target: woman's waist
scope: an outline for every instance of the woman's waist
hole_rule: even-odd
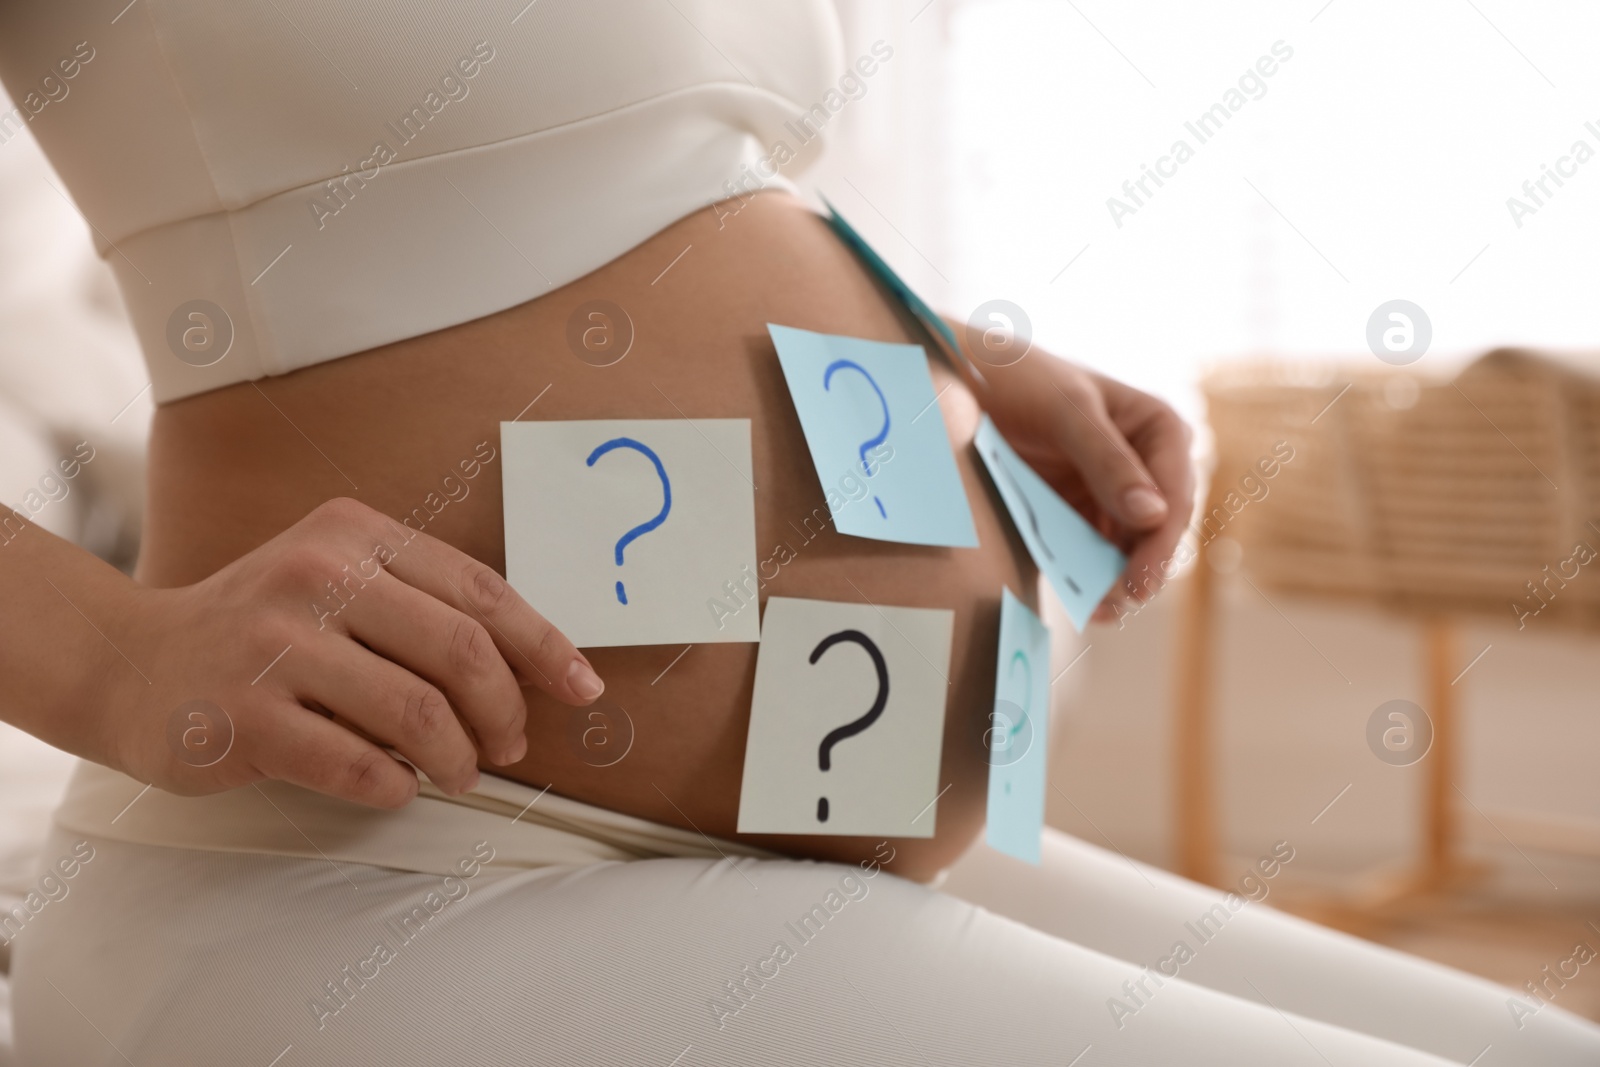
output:
[[[771,857],[772,853],[589,805],[503,778],[485,774],[476,789],[453,798],[425,783],[416,800],[400,810],[382,811],[332,798],[283,782],[269,781],[205,797],[184,797],[145,786],[121,773],[87,761],[78,765],[53,819],[70,832],[95,838],[192,850],[276,855],[354,863],[439,875],[457,873],[463,856],[470,854],[486,867],[524,869],[655,858]]]
[[[815,214],[788,194],[766,193],[689,215],[588,276],[536,300],[487,317],[283,375],[235,385],[159,406],[153,428],[141,580],[160,586],[187,584],[214,572],[334,496],[351,496],[393,517],[431,523],[430,533],[495,566],[500,566],[499,423],[512,420],[707,418],[750,418],[757,464],[803,443],[765,329],[769,321],[886,340],[908,340],[907,321]]]
[[[826,525],[827,505],[766,329],[767,322],[888,341],[915,340],[908,321],[818,218],[790,197],[758,196],[732,215],[726,207],[688,218],[598,272],[550,296],[493,317],[296,373],[167,405],[158,413],[142,579],[159,586],[195,582],[277,534],[330,496],[352,496],[503,571],[505,556],[499,425],[504,420],[735,418],[750,419],[758,576],[768,594],[953,610],[955,621],[941,781],[953,783],[938,804],[939,859],[958,850],[980,821],[986,758],[981,734],[993,686],[995,630],[1001,585],[1027,595],[1033,574],[1017,539],[1005,527],[969,446],[978,414],[970,395],[937,364],[931,368],[982,548],[948,549],[850,538]],[[608,687],[600,708],[574,711],[527,689],[529,752],[523,763],[499,772],[599,806],[719,836],[733,836],[757,645],[607,647],[587,652]],[[779,851],[846,860],[877,843],[809,837],[753,842]],[[582,739],[600,736],[628,753],[620,764],[598,756]],[[900,850],[909,862],[933,842]]]

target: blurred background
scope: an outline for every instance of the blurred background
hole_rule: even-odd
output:
[[[1600,163],[1578,164],[1575,141],[1600,151],[1600,73],[1583,51],[1600,27],[1593,5],[1464,0],[1383,5],[1355,0],[1200,4],[1009,0],[843,4],[851,58],[882,38],[896,54],[837,117],[837,141],[810,176],[929,301],[958,317],[997,297],[1024,309],[1035,343],[1161,395],[1197,426],[1196,462],[1213,480],[1217,506],[1230,488],[1249,502],[1226,526],[1198,526],[1195,543],[1221,533],[1144,611],[1059,648],[1048,820],[1081,837],[1225,885],[1280,839],[1297,850],[1272,903],[1521,988],[1586,944],[1600,948],[1600,668],[1592,604],[1600,581],[1570,560],[1577,540],[1600,549],[1592,373],[1600,368],[1600,325],[1591,296],[1600,280]],[[1368,743],[1368,721],[1390,700],[1411,701],[1429,723],[1448,716],[1442,749],[1397,753]],[[1425,352],[1373,354],[1367,324],[1381,304],[1410,300],[1432,328]],[[1582,971],[1557,994],[1557,1004],[1600,1018],[1600,978]],[[1254,492],[1240,486],[1258,458],[1286,439],[1297,457]],[[1134,200],[1125,190],[1182,139],[1193,155]],[[1225,122],[1190,131],[1266,55],[1273,73],[1245,84]],[[1463,368],[1503,345],[1532,352],[1479,364],[1456,384]],[[1522,189],[1559,166],[1564,184]]]
[[[1190,547],[1150,607],[1076,639],[1059,613],[1049,821],[1101,845],[1225,886],[1280,840],[1296,849],[1269,902],[1521,988],[1587,944],[1600,950],[1600,655],[1600,582],[1575,548],[1600,544],[1600,317],[1591,298],[1600,280],[1600,75],[1585,46],[1600,34],[1600,8],[1570,2],[1317,0],[1188,4],[1061,0],[840,0],[850,61],[884,41],[894,53],[828,123],[830,149],[799,181],[826,194],[929,302],[962,319],[995,298],[1020,308],[1034,343],[1161,395],[1197,426],[1196,463],[1212,480]],[[28,134],[0,142],[0,495],[15,506],[75,441],[92,440],[97,458],[35,520],[126,567],[136,553],[148,384],[108,270]],[[42,825],[70,761],[0,726],[0,800]],[[1584,967],[1555,997],[1566,1008],[1600,1019],[1600,978]],[[1381,341],[1393,300],[1405,300],[1410,336]],[[1257,463],[1283,441],[1294,455],[1267,478]],[[1219,103],[1227,113],[1198,134],[1187,127]],[[1191,149],[1183,163],[1161,163],[1180,139]]]

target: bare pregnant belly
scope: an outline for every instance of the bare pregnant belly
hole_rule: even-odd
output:
[[[982,547],[955,549],[883,543],[840,535],[811,517],[828,512],[766,328],[768,322],[883,341],[919,340],[908,320],[816,216],[786,194],[761,194],[733,216],[705,210],[680,221],[599,271],[531,302],[489,317],[284,376],[185,399],[158,409],[152,441],[149,509],[139,578],[156,586],[195,582],[280,532],[327,498],[350,495],[396,518],[423,510],[427,531],[504,572],[498,424],[525,411],[524,419],[750,418],[752,425],[757,549],[767,594],[953,610],[952,647],[935,838],[894,841],[896,871],[924,877],[958,856],[982,826],[987,766],[983,740],[993,687],[1001,585],[1032,597],[1034,573],[970,447],[980,411],[958,381],[940,399]],[[710,644],[586,649],[608,688],[594,716],[527,690],[529,756],[515,767],[484,769],[614,810],[799,856],[850,861],[872,857],[879,838],[738,835],[735,830],[757,644]],[[607,366],[572,340],[574,313],[598,300],[624,310],[633,335],[625,357]],[[936,358],[930,361],[937,391],[955,380]]]

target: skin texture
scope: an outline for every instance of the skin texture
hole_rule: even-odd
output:
[[[418,603],[392,592],[381,614],[363,591],[323,630],[311,596],[323,581],[342,581],[341,560],[356,566],[387,517],[422,516],[440,576],[472,559],[504,572],[498,423],[509,419],[752,418],[758,560],[786,541],[797,553],[762,594],[954,610],[955,622],[944,735],[934,838],[893,840],[896,872],[924,879],[952,861],[981,829],[987,769],[983,739],[992,693],[1001,585],[1034,602],[1035,573],[970,445],[981,413],[977,396],[938,358],[929,362],[982,548],[958,549],[892,544],[841,536],[828,528],[804,542],[795,529],[826,505],[766,330],[767,321],[878,340],[925,342],[925,335],[814,214],[785,194],[764,194],[687,217],[589,276],[503,313],[276,378],[222,389],[160,407],[153,427],[147,532],[137,578],[143,588],[172,590],[160,619],[198,628],[220,611],[217,573],[264,545],[281,554],[285,529],[313,549],[291,554],[306,581],[270,587],[283,605],[306,596],[301,640],[275,669],[289,701],[306,662],[339,663],[319,642],[362,640],[384,615],[406,619]],[[757,644],[721,644],[664,646],[583,650],[607,688],[593,710],[559,678],[535,678],[540,663],[557,672],[569,654],[520,615],[519,630],[478,635],[505,660],[479,688],[503,693],[508,668],[526,701],[526,755],[505,767],[479,756],[483,769],[628,814],[734,839]],[[1187,433],[1163,404],[1035,353],[1013,367],[986,369],[989,386],[974,386],[1014,444],[1114,538],[1156,561],[1169,554],[1188,512]],[[581,304],[604,299],[624,308],[636,334],[625,359],[604,368],[582,361],[568,345],[568,321]],[[854,861],[874,856],[878,838],[749,836],[752,844],[797,856]],[[590,724],[620,730],[614,707],[626,708],[635,736],[624,760],[603,768],[579,739]],[[150,596],[124,594],[109,633],[152,656]],[[240,662],[267,662],[285,633],[257,634],[247,612],[214,635],[218,644],[252,643]],[[359,708],[322,706],[340,725],[383,738],[382,722],[362,722]],[[456,695],[466,683],[434,677],[474,740],[478,735]],[[1129,488],[1155,489],[1158,508],[1140,515],[1127,505]],[[336,496],[355,499],[319,524],[295,524]],[[438,579],[413,574],[404,580],[453,601]],[[236,601],[258,587],[241,578],[227,587]],[[209,578],[207,598],[172,599]],[[125,744],[107,743],[113,765],[128,764]],[[494,739],[496,762],[513,755],[503,738]],[[457,605],[476,620],[482,603]],[[280,772],[256,766],[246,779]]]

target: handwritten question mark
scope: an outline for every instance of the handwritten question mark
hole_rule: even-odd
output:
[[[865,378],[874,391],[881,404],[883,412],[883,426],[877,434],[860,445],[858,450],[865,473],[868,478],[873,477],[873,472],[867,461],[867,452],[885,442],[890,429],[890,414],[889,407],[882,391],[872,376],[864,367],[853,361],[845,359],[834,360],[825,370],[824,379],[824,389],[831,392],[831,379],[836,371],[847,368],[855,370]],[[873,499],[882,517],[887,518],[883,502],[875,495]]]
[[[1008,669],[1008,679],[1014,671],[1019,661],[1023,665],[1025,686],[1024,691],[1024,700],[1022,708],[1022,717],[1010,732],[1010,736],[1014,737],[1026,723],[1031,706],[1031,665],[1025,652],[1021,648],[1014,651]]]
[[[1003,473],[1014,494],[1021,503],[1040,549],[1052,563],[1055,559],[1042,533],[1037,516],[1028,497],[1023,491],[1013,475],[1002,459],[998,449],[991,449],[991,456],[997,469]],[[1082,590],[1069,574],[1063,573],[1063,578],[1074,593],[1081,594]]]
[[[619,437],[604,442],[595,448],[587,458],[586,465],[592,467],[598,459],[609,452],[621,448],[628,448],[640,452],[652,462],[661,481],[663,492],[663,504],[657,515],[627,531],[615,544],[615,562],[620,567],[624,561],[624,548],[637,538],[661,526],[671,510],[672,498],[670,481],[660,458],[652,449],[638,441],[627,437]],[[619,603],[628,604],[623,582],[619,579],[614,586]]]
[[[1007,678],[1012,676],[1020,660],[1024,673],[1024,699],[1019,720],[1010,730],[1007,739],[1007,746],[1028,722],[1028,716],[1031,709],[1031,693],[1033,687],[1031,681],[1031,665],[1025,651],[1017,648],[1012,656],[1007,669]],[[1008,795],[1012,791],[1009,778],[1005,782],[1005,791]]]
[[[885,708],[889,691],[889,679],[885,659],[877,646],[869,637],[857,630],[843,630],[825,637],[810,654],[809,662],[814,666],[827,650],[842,642],[854,642],[864,648],[872,660],[877,674],[878,688],[876,698],[867,712],[859,718],[837,728],[828,733],[821,742],[818,752],[820,770],[825,772],[831,769],[831,750],[839,742],[863,732],[877,721]],[[817,818],[819,822],[827,822],[829,815],[829,802],[825,796],[818,799]]]

